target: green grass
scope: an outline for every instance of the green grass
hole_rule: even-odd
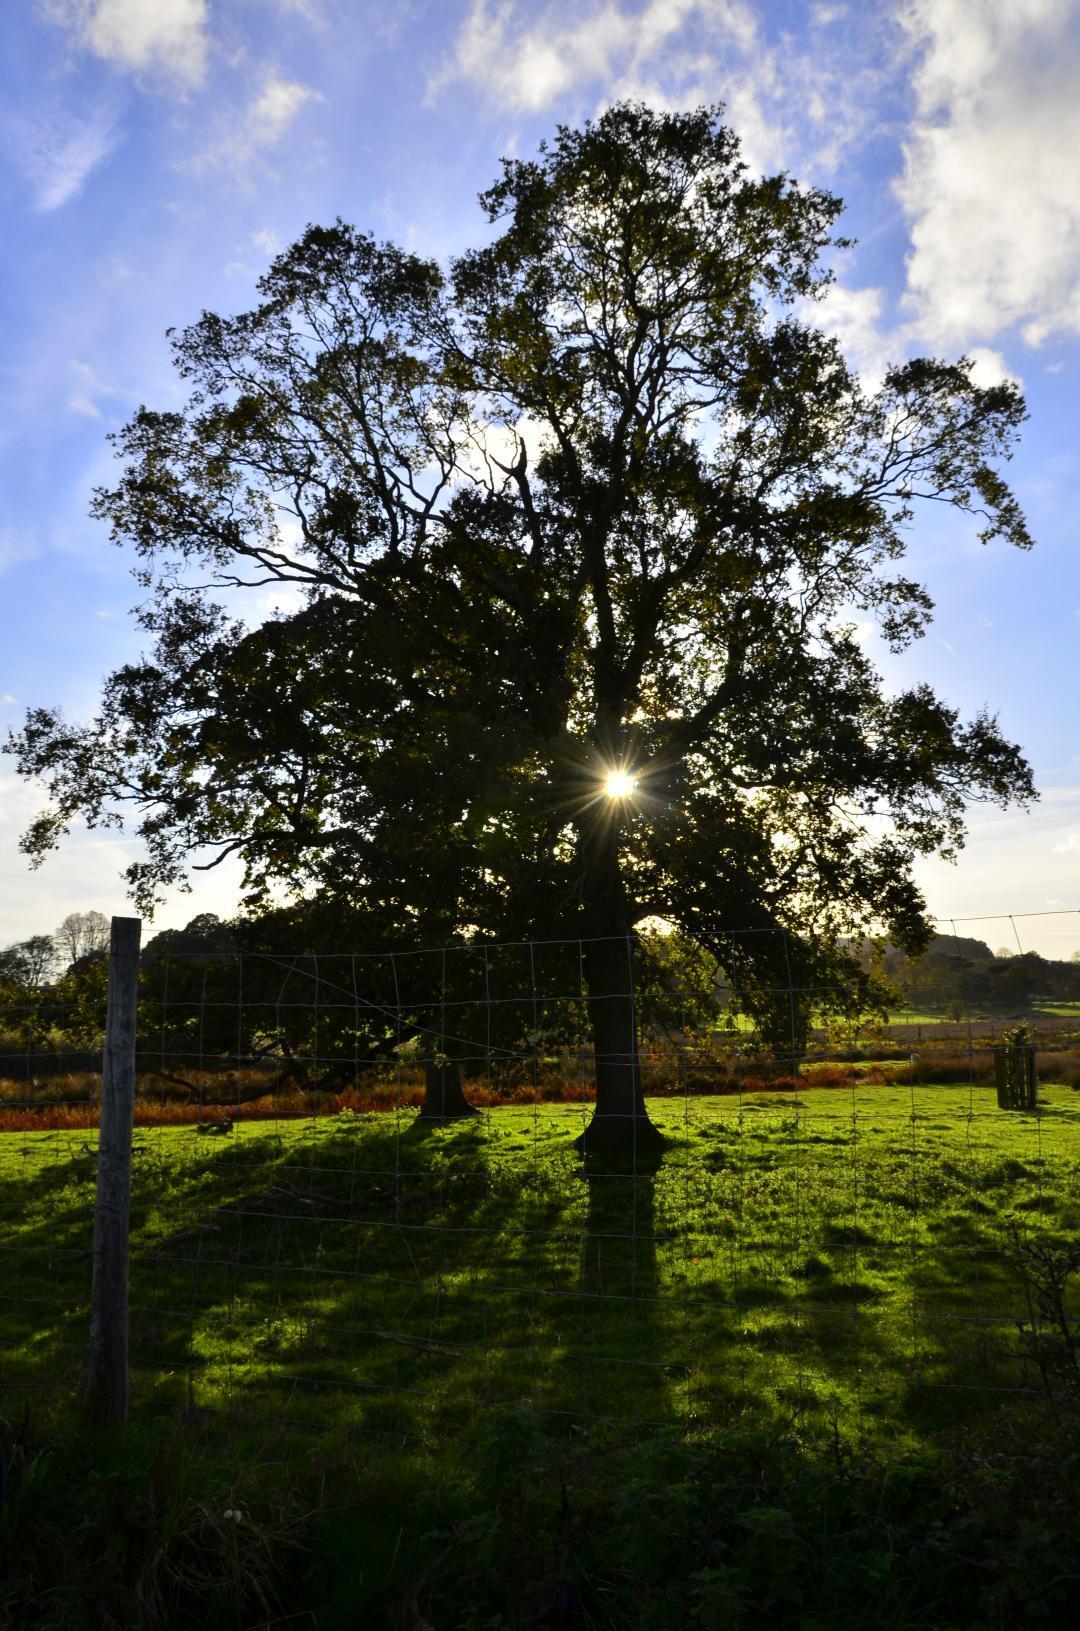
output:
[[[890,1011],[888,1018],[890,1024],[901,1024],[906,1025],[915,1024],[958,1023],[953,1020],[942,1010],[922,1010],[899,1008]]]
[[[375,1489],[385,1523],[367,1538],[382,1568],[433,1477],[453,1510],[490,1423],[508,1421],[527,1447],[496,1452],[527,1463],[535,1432],[566,1444],[579,1434],[703,1446],[712,1435],[751,1431],[761,1442],[844,1443],[868,1458],[923,1457],[959,1428],[972,1431],[1028,1404],[1040,1379],[1017,1356],[1023,1292],[1003,1254],[1011,1225],[1050,1245],[1074,1239],[1080,1219],[1080,1097],[1051,1084],[1037,1116],[998,1112],[992,1089],[859,1085],[804,1094],[655,1101],[650,1110],[670,1140],[653,1172],[607,1157],[584,1166],[572,1147],[586,1106],[491,1110],[472,1124],[427,1131],[405,1114],[240,1125],[228,1139],[206,1139],[185,1128],[145,1128],[136,1134],[131,1264],[133,1435],[153,1464],[167,1441],[185,1472],[169,1476],[226,1502],[269,1499],[266,1468],[287,1468],[287,1490],[327,1483]],[[95,1134],[46,1132],[0,1138],[1,1417],[36,1422],[34,1443],[67,1442],[86,1357]],[[189,1489],[184,1512],[210,1510]]]
[[[1007,1223],[1065,1236],[1080,1223],[1080,1102],[1070,1090],[1049,1088],[1038,1117],[1001,1114],[989,1089],[862,1086],[791,1096],[654,1102],[651,1113],[671,1140],[655,1174],[633,1173],[602,1157],[587,1174],[570,1144],[582,1125],[582,1106],[543,1106],[488,1112],[474,1124],[429,1132],[406,1115],[242,1125],[226,1140],[200,1138],[188,1129],[143,1129],[137,1134],[132,1222],[132,1359],[137,1410],[191,1403],[213,1409],[259,1409],[275,1397],[318,1417],[328,1399],[335,1428],[391,1420],[424,1438],[447,1430],[477,1403],[518,1402],[576,1418],[612,1414],[710,1424],[751,1402],[778,1399],[844,1416],[874,1434],[907,1438],[938,1387],[1011,1385],[1008,1332],[1019,1309],[1019,1289],[1000,1257]],[[63,1389],[83,1368],[94,1157],[92,1134],[8,1134],[0,1144],[0,1204],[9,1226],[0,1252],[5,1268],[4,1374],[9,1392]]]

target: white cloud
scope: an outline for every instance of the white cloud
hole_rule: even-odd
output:
[[[685,21],[687,11],[694,8],[694,0],[650,0],[643,13],[631,14],[610,0],[595,11],[570,18],[564,9],[551,9],[530,24],[521,20],[512,4],[473,0],[457,39],[454,55],[430,84],[432,92],[459,78],[481,84],[495,101],[518,112],[539,112],[578,85],[610,80],[619,64],[625,66],[646,55],[646,42],[654,49]]]
[[[981,388],[988,388],[1006,382],[1012,383],[1022,388],[1023,382],[1019,376],[1009,370],[1000,352],[983,346],[970,347],[967,354],[972,362],[972,378]]]
[[[299,82],[284,79],[275,72],[270,72],[261,91],[249,109],[247,117],[251,143],[259,147],[272,145],[281,139],[305,103],[315,95],[311,88]]]
[[[524,447],[529,464],[534,466],[542,453],[550,448],[552,439],[550,429],[544,422],[526,414],[511,425],[493,422],[483,423],[474,421],[469,428],[469,443],[460,451],[457,463],[459,481],[468,479],[488,483],[497,490],[508,484],[506,469],[515,463]]]
[[[35,209],[40,213],[48,213],[61,207],[77,196],[94,170],[108,157],[116,144],[115,119],[102,109],[82,120],[56,108],[48,108],[33,117],[13,116],[7,120],[4,133],[7,145],[19,170],[30,184]]]
[[[919,54],[914,76],[916,114],[904,146],[905,165],[896,189],[912,224],[907,303],[920,333],[935,344],[954,345],[975,338],[987,340],[1016,325],[1031,345],[1056,332],[1080,332],[1080,176],[1074,155],[1080,150],[1080,41],[1076,5],[1066,0],[907,0],[902,17]]]
[[[197,162],[198,167],[225,166],[238,171],[243,170],[259,152],[275,147],[286,134],[307,102],[321,100],[318,92],[301,82],[285,79],[272,68],[265,75],[260,89],[240,115],[229,123],[214,144],[202,153]]]
[[[859,619],[848,624],[856,646],[867,655],[879,645],[880,631],[878,624],[873,619]]]
[[[71,372],[90,389],[111,393],[112,388],[104,385],[98,380],[91,365],[77,358],[73,358],[69,365]]]
[[[208,0],[45,0],[44,10],[51,19],[64,27],[77,46],[122,71],[157,74],[181,87],[196,87],[206,75]]]
[[[288,16],[290,12],[301,17],[314,28],[321,31],[327,29],[327,20],[317,0],[277,0],[279,9]]]
[[[0,696],[0,706],[11,706],[16,705],[17,700],[14,695],[8,692]]]
[[[900,360],[898,347],[882,324],[883,296],[881,289],[874,287],[851,289],[837,283],[829,286],[821,299],[802,303],[800,314],[804,321],[832,336],[837,340],[848,363],[859,373],[865,386],[872,390],[879,386],[890,363]]]
[[[224,270],[226,276],[232,278],[241,278],[251,283],[255,282],[259,274],[260,267],[245,258],[248,249],[256,249],[260,254],[252,259],[257,261],[262,258],[274,259],[280,252],[283,245],[277,234],[267,228],[252,234],[246,245],[241,246],[236,256],[225,263]]]
[[[800,43],[787,30],[767,39],[762,26],[764,8],[744,0],[578,0],[529,9],[523,0],[471,0],[449,55],[427,82],[430,99],[452,84],[466,84],[492,104],[524,115],[554,109],[577,121],[581,96],[591,97],[598,108],[618,99],[640,99],[657,108],[671,109],[722,101],[752,170],[828,171],[875,112],[883,53],[876,14],[859,8],[840,35],[830,29],[842,8],[820,5],[810,18],[810,35]]]

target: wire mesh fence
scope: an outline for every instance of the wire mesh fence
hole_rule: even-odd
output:
[[[724,962],[620,943],[625,985],[602,992],[588,978],[586,941],[452,947],[367,955],[266,954],[227,949],[144,959],[139,990],[130,1234],[130,1368],[133,1411],[262,1417],[279,1425],[432,1441],[475,1410],[513,1404],[575,1429],[598,1421],[668,1423],[690,1433],[748,1410],[853,1422],[863,1431],[901,1435],[906,1413],[1055,1388],[1076,1356],[1070,1281],[1053,1309],[1038,1276],[1062,1272],[1080,1220],[1080,1000],[1029,1001],[1023,1011],[909,1010],[873,1020],[852,1014],[837,991],[780,983],[773,994],[793,1015],[788,1039],[754,1023]],[[86,1387],[105,965],[92,965],[79,979],[11,997],[1,1017],[0,1186],[3,1412],[62,1410]],[[647,1123],[632,1116],[629,1137],[590,1147],[585,1135],[597,1110],[596,1010],[601,1001],[632,1005],[636,1059],[618,1059],[640,1083]],[[1037,1049],[1038,1094],[1016,1111],[999,1106],[997,1049]]]

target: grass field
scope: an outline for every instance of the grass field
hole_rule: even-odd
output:
[[[1036,1409],[1047,1374],[1022,1330],[1030,1309],[1011,1254],[1019,1240],[1059,1249],[1075,1238],[1080,1216],[1080,1096],[1050,1084],[1038,1116],[1000,1113],[988,1088],[863,1085],[791,1095],[656,1100],[650,1109],[669,1142],[650,1170],[608,1157],[585,1168],[571,1146],[589,1106],[543,1105],[487,1111],[473,1123],[428,1131],[410,1113],[240,1124],[228,1138],[202,1138],[186,1127],[138,1131],[132,1221],[133,1435],[154,1467],[171,1442],[170,1502],[182,1541],[199,1510],[227,1575],[228,1546],[241,1545],[243,1587],[257,1593],[265,1547],[286,1556],[294,1507],[320,1504],[311,1489],[380,1491],[380,1521],[367,1529],[366,1588],[401,1569],[409,1591],[437,1578],[415,1548],[408,1514],[430,1503],[433,1480],[460,1523],[491,1455],[526,1464],[538,1444],[660,1444],[684,1454],[736,1432],[768,1445],[818,1446],[880,1465],[937,1454],[944,1435],[982,1431]],[[0,1138],[3,1418],[25,1423],[29,1459],[73,1442],[71,1397],[85,1368],[95,1134],[49,1131]],[[444,1619],[435,1626],[682,1624],[676,1618],[537,1618]],[[219,1515],[244,1505],[244,1545]],[[30,1487],[22,1522],[41,1522]],[[432,1532],[450,1520],[435,1501]]]

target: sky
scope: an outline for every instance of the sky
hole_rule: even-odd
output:
[[[967,716],[988,705],[1031,760],[1042,799],[1030,811],[972,808],[968,843],[956,866],[928,860],[918,873],[934,915],[992,943],[1061,956],[1080,948],[1080,566],[1075,517],[1080,489],[1080,2],[1072,0],[599,0],[528,6],[509,0],[115,0],[9,0],[0,18],[0,472],[0,735],[19,724],[27,707],[60,704],[73,719],[91,716],[103,675],[141,650],[130,563],[86,512],[93,487],[112,478],[108,436],[140,405],[179,406],[184,390],[171,372],[166,331],[210,310],[237,312],[254,303],[256,278],[306,224],[341,218],[443,260],[486,232],[475,195],[496,177],[500,156],[528,154],[559,122],[576,124],[623,96],[670,108],[722,102],[755,171],[784,171],[845,198],[844,231],[858,242],[835,260],[836,285],[814,318],[835,333],[868,381],[910,355],[972,356],[983,379],[1020,379],[1031,414],[1009,473],[1037,542],[1031,553],[976,542],[974,523],[951,513],[916,516],[908,559],[938,607],[930,633],[900,658],[885,652],[871,624],[861,631],[890,688],[925,679]],[[72,909],[130,913],[120,874],[139,849],[127,836],[75,830],[57,855],[31,873],[16,841],[43,797],[0,755],[0,944],[53,928]],[[237,875],[220,868],[158,910],[154,929],[235,908]]]

